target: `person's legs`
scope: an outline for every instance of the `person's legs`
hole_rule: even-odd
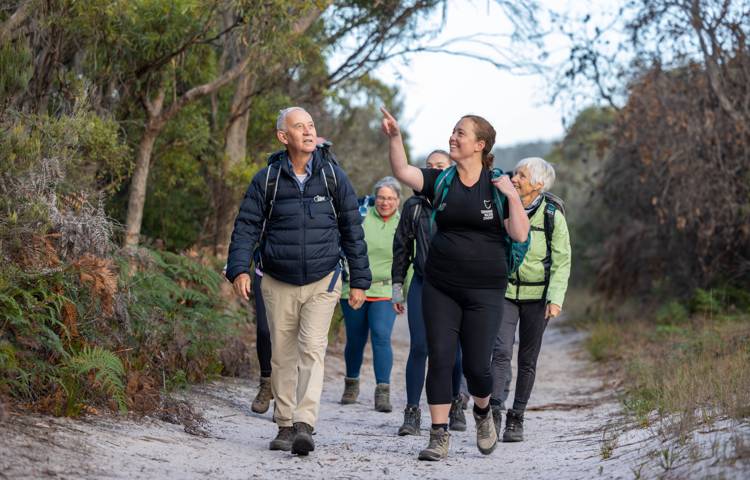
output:
[[[465,416],[463,410],[463,401],[461,397],[461,385],[463,376],[462,367],[462,355],[459,341],[456,351],[456,356],[452,376],[452,401],[449,414],[449,426],[450,430],[461,431],[465,431],[467,426]]]
[[[462,367],[462,354],[460,345],[460,341],[457,347],[455,361],[453,370],[452,375],[452,394],[454,399],[459,397],[461,392],[461,387],[463,374]]]
[[[299,314],[301,306],[299,287],[281,282],[266,274],[261,286],[270,330],[272,351],[272,387],[275,400],[275,410],[274,417],[278,427],[292,427],[294,412],[297,405],[296,393],[298,376],[297,371],[298,353]]]
[[[422,304],[425,319],[430,319],[425,322],[428,350],[428,368],[426,382],[426,391],[433,424],[447,424],[452,396],[452,374],[458,341],[458,336],[463,313],[459,303],[445,292],[435,287],[426,278],[424,285]]]
[[[518,351],[518,369],[516,387],[514,396],[513,409],[519,411],[525,411],[534,383],[537,361],[540,351],[544,332],[548,322],[545,318],[545,310],[546,306],[544,301],[529,303],[520,304],[519,342]]]
[[[498,333],[498,329],[502,320],[504,289],[463,290],[464,298],[462,304],[464,315],[464,320],[461,326],[460,335],[463,358],[464,371],[470,392],[474,399],[473,412],[477,430],[477,448],[485,455],[492,453],[496,447],[497,435],[489,403],[492,386],[491,360],[492,348]]]
[[[519,317],[519,307],[513,302],[504,298],[502,319],[499,330],[494,344],[492,356],[492,370],[493,382],[492,401],[493,405],[497,405],[504,409],[504,404],[507,399],[509,387],[512,376],[512,371],[511,362],[516,329]]]
[[[294,413],[294,423],[302,422],[314,428],[317,418],[324,377],[324,360],[328,339],[328,334],[333,313],[341,292],[341,278],[331,292],[327,291],[334,273],[332,273],[318,281],[302,287],[302,306],[300,311],[299,344],[299,360],[296,367],[298,371],[299,379],[297,387],[297,407]]]
[[[410,350],[406,365],[406,383],[407,405],[418,406],[425,381],[425,370],[427,358],[427,346],[425,324],[422,312],[422,301],[423,279],[420,275],[414,275],[409,288],[407,303],[408,307],[407,313],[410,336]]]
[[[368,323],[368,313],[371,302],[365,302],[360,309],[356,310],[349,306],[348,300],[344,299],[340,303],[343,314],[346,334],[346,343],[344,353],[346,368],[346,376],[353,379],[359,378],[361,366],[363,361],[364,350],[368,337],[369,332]]]
[[[266,310],[262,295],[261,287],[262,277],[255,273],[253,279],[253,283],[252,287],[256,314],[256,347],[260,368],[261,377],[270,377],[272,369],[271,364],[271,358],[272,354],[271,347],[271,338],[267,318]]]
[[[392,331],[395,322],[396,314],[390,301],[378,301],[376,302],[369,302],[368,322],[371,336],[373,355],[373,365],[377,384],[389,384],[393,361],[393,354],[391,340]]]
[[[261,288],[261,283],[262,277],[256,273],[253,276],[252,288],[253,292],[253,301],[255,308],[256,332],[256,346],[257,354],[260,366],[260,379],[258,392],[251,405],[251,411],[258,413],[265,413],[268,409],[273,398],[271,383],[270,379],[272,370],[271,363],[271,346],[270,333]]]

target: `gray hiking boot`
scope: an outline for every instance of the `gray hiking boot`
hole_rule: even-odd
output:
[[[449,413],[449,426],[450,430],[459,431],[465,431],[467,428],[465,415],[462,406],[462,401],[460,396],[452,400],[451,407]]]
[[[412,435],[420,435],[421,419],[421,411],[419,407],[415,405],[407,405],[404,411],[404,420],[403,425],[399,428],[398,433],[399,436]]]
[[[340,403],[344,405],[356,403],[359,393],[359,378],[353,378],[345,377],[345,387]]]
[[[503,442],[519,442],[523,441],[523,432],[524,412],[520,410],[507,409],[506,418],[506,426],[503,435]]]
[[[502,430],[502,418],[503,414],[501,405],[491,405],[491,407],[496,433],[499,437],[500,433]]]
[[[480,452],[485,455],[488,455],[493,452],[497,445],[497,434],[495,430],[495,425],[493,420],[492,409],[486,415],[482,416],[478,415],[475,410],[473,413],[476,425],[477,439],[477,446]]]
[[[270,402],[273,398],[273,396],[270,377],[261,377],[260,379],[259,390],[255,398],[252,403],[251,408],[253,412],[262,414],[269,410]]]
[[[374,395],[374,400],[375,410],[379,412],[385,412],[387,413],[392,411],[392,407],[390,401],[390,389],[389,384],[381,383],[377,384]]]
[[[279,427],[279,429],[276,437],[270,442],[269,447],[270,450],[276,450],[289,451],[292,449],[292,445],[295,434],[295,431],[293,427]]]
[[[307,423],[301,422],[294,422],[294,429],[295,433],[291,448],[292,454],[296,454],[301,456],[305,456],[309,454],[309,452],[314,450],[314,442],[312,437],[313,427]]]
[[[438,428],[436,429],[431,429],[430,434],[429,443],[427,447],[418,454],[418,460],[437,461],[447,457],[449,450],[449,445],[450,433],[442,428]]]

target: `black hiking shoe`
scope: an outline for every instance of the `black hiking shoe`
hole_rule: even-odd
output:
[[[491,408],[494,422],[496,431],[496,433],[499,437],[502,430],[502,405],[491,405]]]
[[[269,410],[270,402],[273,398],[273,396],[270,377],[261,377],[258,392],[251,406],[251,410],[256,413],[262,414]]]
[[[309,454],[309,452],[314,450],[314,442],[312,437],[313,427],[303,422],[295,422],[294,427],[295,433],[291,448],[292,454],[296,454],[301,456],[305,456]]]
[[[524,412],[521,410],[508,409],[506,417],[506,426],[503,435],[503,442],[519,442],[523,441],[523,432]]]
[[[462,401],[460,395],[452,401],[449,413],[449,426],[450,430],[457,431],[466,431],[467,428],[466,419],[462,406]]]
[[[449,445],[450,433],[442,428],[432,429],[431,427],[428,447],[419,452],[418,460],[437,461],[447,457],[449,450]]]
[[[399,428],[398,433],[399,436],[412,435],[420,435],[421,419],[421,411],[419,407],[415,405],[407,405],[404,411],[404,418],[403,425]]]
[[[292,448],[292,443],[294,438],[295,432],[293,427],[279,427],[277,435],[269,444],[269,449],[272,450],[290,451]]]

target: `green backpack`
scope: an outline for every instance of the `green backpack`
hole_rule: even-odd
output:
[[[518,242],[512,239],[503,227],[503,235],[506,257],[508,275],[515,273],[519,268],[522,263],[530,244],[531,238],[531,233],[530,231],[525,242]],[[445,201],[451,184],[457,173],[456,166],[454,165],[442,171],[436,181],[434,190],[435,194],[435,200],[432,205],[436,205],[432,212],[430,220],[430,228],[434,223],[437,212],[444,210],[446,205]],[[493,200],[501,218],[507,199],[498,189],[493,187]],[[504,174],[502,170],[494,167],[491,171],[491,178],[494,179]]]

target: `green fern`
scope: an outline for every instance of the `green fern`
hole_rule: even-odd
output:
[[[115,400],[121,413],[127,411],[125,396],[125,389],[123,381],[125,373],[121,360],[113,353],[98,346],[92,347],[84,346],[81,351],[66,360],[63,367],[64,373],[63,387],[68,395],[68,411],[74,410],[81,384],[80,379],[85,375],[93,370],[95,371],[95,381],[105,393]]]

